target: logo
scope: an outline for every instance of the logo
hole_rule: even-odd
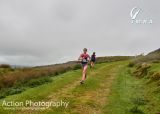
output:
[[[130,15],[132,19],[136,19],[136,18],[139,13],[141,9],[139,9],[136,7],[135,7],[131,10]]]
[[[152,24],[153,23],[152,19],[140,19],[139,20],[138,15],[142,14],[142,9],[138,8],[139,7],[135,7],[133,8],[132,8],[130,13],[131,21],[132,24]]]

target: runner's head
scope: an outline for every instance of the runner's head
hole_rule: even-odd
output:
[[[83,51],[85,54],[87,52],[87,48],[84,48]]]
[[[95,52],[93,52],[93,55],[95,55]]]

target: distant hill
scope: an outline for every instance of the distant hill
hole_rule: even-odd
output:
[[[148,55],[155,54],[160,54],[160,48],[156,50],[149,53],[148,54]]]
[[[135,57],[132,61],[131,63],[137,64],[146,63],[152,63],[152,62],[156,63],[160,63],[160,48],[158,49],[153,51],[144,56],[145,55],[140,55]]]

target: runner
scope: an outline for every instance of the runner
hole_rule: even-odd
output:
[[[96,56],[94,51],[93,54],[91,56],[91,62],[90,65],[92,69],[94,66],[95,60],[96,62]]]
[[[89,59],[90,61],[90,57],[87,53],[87,49],[85,48],[84,47],[83,52],[79,57],[78,60],[80,60],[82,65],[82,81],[81,79],[80,83],[83,84],[85,79],[86,79],[86,75]]]

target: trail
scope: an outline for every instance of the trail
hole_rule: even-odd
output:
[[[23,94],[17,95],[7,99],[12,99],[16,97],[19,100],[23,99],[24,100],[27,98],[31,98],[37,101],[39,100],[48,101],[53,101],[64,100],[69,102],[69,106],[65,109],[64,107],[54,108],[56,107],[51,107],[44,110],[29,110],[17,111],[13,111],[13,113],[22,114],[43,114],[47,113],[54,114],[102,114],[104,113],[103,109],[106,104],[108,103],[107,98],[110,93],[111,87],[113,82],[117,75],[119,71],[125,64],[122,62],[115,62],[111,63],[105,63],[98,65],[93,69],[89,68],[86,83],[82,85],[81,86],[79,82],[81,78],[81,74],[80,71],[77,71],[66,74],[62,74],[65,75],[61,78],[55,79],[57,81],[52,83],[54,84],[49,84],[38,88],[34,88],[31,90],[27,90],[30,91]],[[35,91],[39,92],[40,90],[45,93],[40,93],[40,95],[36,97],[36,93],[33,98],[27,94],[33,92],[37,93]],[[11,113],[9,112],[5,111],[7,112],[5,113]],[[67,75],[69,76],[64,76]]]

